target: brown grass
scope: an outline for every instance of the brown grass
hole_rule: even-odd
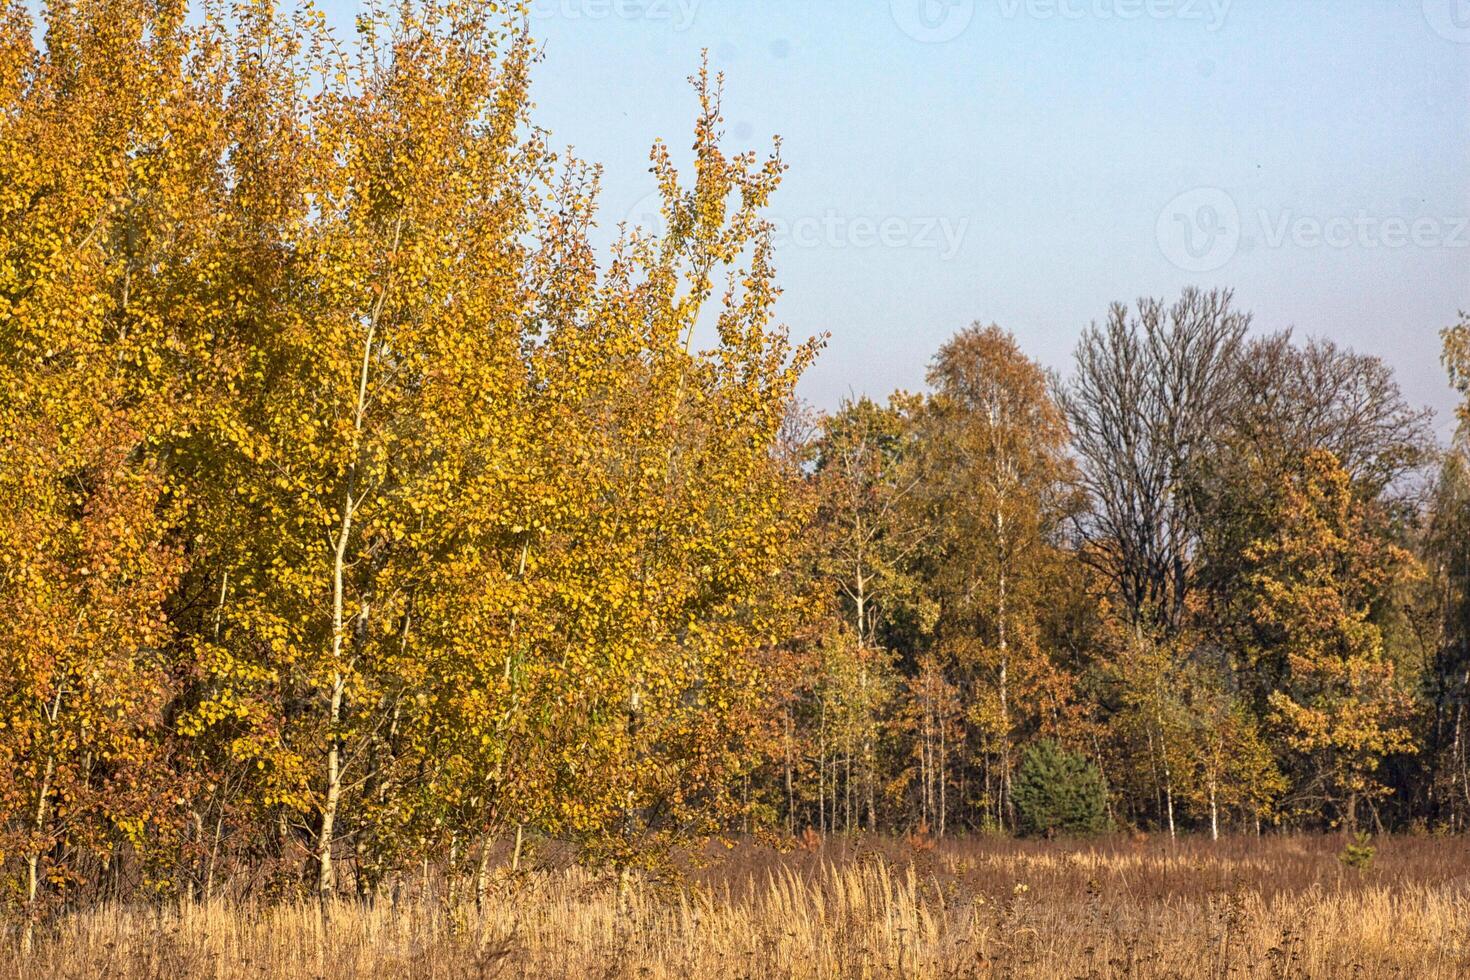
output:
[[[634,977],[695,979],[735,977],[1470,977],[1470,855],[1460,839],[1380,840],[1373,867],[1359,872],[1339,863],[1340,839],[1305,838],[1133,842],[1123,838],[1088,844],[995,841],[836,843],[785,854],[752,846],[717,854],[677,887],[644,882],[621,904],[611,881],[572,867],[547,867],[498,882],[482,916],[470,902],[447,902],[437,881],[370,908],[343,903],[324,918],[314,905],[219,904],[181,908],[106,908],[58,922],[27,960],[11,947],[0,952],[0,976],[56,978]]]

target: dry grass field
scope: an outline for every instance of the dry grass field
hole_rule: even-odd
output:
[[[614,883],[549,857],[519,876],[499,879],[479,914],[471,896],[451,902],[444,882],[407,882],[397,898],[368,908],[345,902],[323,917],[315,905],[218,904],[192,907],[109,908],[64,919],[47,931],[27,958],[11,945],[0,956],[0,975],[51,978],[180,978],[533,977],[537,978],[980,977],[1092,978],[1361,977],[1448,978],[1470,976],[1470,861],[1464,841],[1448,837],[1381,840],[1370,868],[1355,870],[1339,861],[1340,839],[1291,837],[1170,843],[1119,838],[1084,844],[974,840],[941,843],[847,841],[783,852],[753,846],[718,852],[675,884],[644,882],[621,901]]]

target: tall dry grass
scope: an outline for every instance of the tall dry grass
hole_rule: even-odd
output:
[[[313,904],[216,903],[207,906],[113,907],[80,914],[56,923],[28,958],[11,947],[0,953],[0,976],[60,978],[635,977],[692,979],[737,977],[1303,977],[1470,977],[1470,857],[1462,840],[1404,839],[1380,842],[1373,866],[1360,872],[1338,862],[1339,840],[1304,838],[1205,842],[1018,843],[1005,841],[836,843],[788,853],[746,846],[695,867],[677,887],[645,881],[621,898],[613,882],[577,868],[548,866],[499,881],[479,913],[471,900],[449,902],[442,882],[423,882],[374,908],[345,903],[323,912]]]

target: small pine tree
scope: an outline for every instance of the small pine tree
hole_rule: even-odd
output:
[[[1041,741],[1026,750],[1016,775],[1013,793],[1021,833],[1035,835],[1100,833],[1108,828],[1106,789],[1100,770],[1082,755],[1068,751],[1052,741]]]
[[[1375,848],[1370,844],[1371,838],[1367,833],[1358,833],[1355,838],[1347,843],[1343,851],[1339,855],[1339,860],[1347,867],[1360,871],[1366,871],[1371,867],[1375,854]]]

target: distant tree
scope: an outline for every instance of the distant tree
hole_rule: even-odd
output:
[[[1353,351],[1321,338],[1296,343],[1289,331],[1252,340],[1236,363],[1237,382],[1227,419],[1236,451],[1249,446],[1250,455],[1291,461],[1316,448],[1333,452],[1361,495],[1370,497],[1379,494],[1430,456],[1432,412],[1409,406],[1390,368],[1381,358]]]
[[[890,790],[896,796],[909,795],[917,812],[919,824],[942,837],[946,833],[952,806],[962,806],[964,801],[953,790],[959,766],[963,763],[964,709],[959,689],[948,676],[943,661],[932,653],[920,657],[912,674],[906,678],[905,698],[892,723],[897,735],[908,747],[904,765],[896,772]]]
[[[911,401],[898,397],[885,407],[865,398],[843,403],[836,412],[822,420],[820,432],[814,444],[814,486],[817,510],[814,531],[823,538],[823,553],[819,558],[819,573],[832,582],[860,648],[881,646],[890,622],[914,601],[915,588],[910,569],[913,557],[930,536],[930,530],[914,520],[908,504],[921,479],[914,465],[914,427]]]
[[[1107,829],[1107,789],[1100,773],[1092,762],[1050,740],[1044,740],[1029,747],[1023,754],[1015,778],[1014,797],[1021,832],[1036,835],[1099,833]]]
[[[1279,647],[1263,642],[1252,606],[1252,591],[1245,580],[1256,568],[1248,554],[1254,542],[1275,532],[1281,487],[1299,472],[1303,458],[1316,451],[1331,452],[1345,471],[1353,498],[1378,517],[1367,526],[1385,541],[1407,541],[1417,505],[1410,476],[1432,457],[1428,413],[1410,407],[1386,363],[1318,339],[1296,344],[1288,333],[1277,333],[1252,341],[1233,365],[1236,378],[1220,420],[1220,431],[1186,473],[1185,489],[1200,535],[1194,563],[1198,598],[1192,617],[1204,640],[1200,652],[1221,669],[1234,668],[1236,682],[1253,710],[1264,717],[1268,694],[1282,684],[1286,668]],[[1380,595],[1373,600],[1375,619],[1381,621],[1388,602]]]
[[[863,826],[876,830],[880,798],[879,748],[897,680],[892,657],[879,647],[858,645],[842,623],[819,649],[821,655],[812,678],[807,723],[809,730],[806,753],[817,778],[817,826],[822,829],[850,831]]]
[[[1268,533],[1255,542],[1246,554],[1256,567],[1248,579],[1254,616],[1267,639],[1284,657],[1285,681],[1268,699],[1287,746],[1305,761],[1313,795],[1335,809],[1340,826],[1355,834],[1360,800],[1388,792],[1375,776],[1386,756],[1414,751],[1414,738],[1407,724],[1407,697],[1396,683],[1394,663],[1385,655],[1382,632],[1371,618],[1373,600],[1390,581],[1408,571],[1412,558],[1373,532],[1364,506],[1353,497],[1348,473],[1331,453],[1314,450],[1279,486]]]
[[[1428,722],[1424,734],[1426,771],[1409,776],[1427,811],[1425,818],[1458,831],[1470,821],[1470,712],[1470,586],[1470,459],[1463,434],[1446,453],[1427,500],[1418,553],[1427,573],[1413,592],[1412,623],[1422,663],[1422,693],[1427,703]]]
[[[1079,526],[1084,546],[1080,554],[1107,576],[1129,620],[1173,629],[1182,623],[1194,579],[1193,557],[1199,526],[1185,490],[1189,470],[1219,436],[1235,379],[1234,367],[1250,322],[1249,315],[1232,309],[1232,294],[1188,289],[1171,308],[1159,300],[1140,299],[1136,312],[1116,303],[1103,327],[1093,326],[1084,333],[1075,354],[1075,371],[1063,399],[1090,504]]]
[[[913,462],[913,424],[910,406],[900,397],[883,407],[866,398],[844,403],[836,412],[822,420],[820,433],[814,444],[814,474],[811,483],[816,512],[807,539],[816,575],[828,584],[846,635],[838,641],[848,668],[837,673],[854,682],[842,698],[849,749],[856,745],[860,807],[868,829],[876,829],[880,784],[876,754],[892,662],[883,646],[901,620],[926,632],[929,624],[912,570],[914,557],[929,537],[929,528],[914,520],[909,501],[919,481]],[[820,711],[824,733],[828,713]],[[845,769],[852,771],[850,750]]]
[[[1458,410],[1459,417],[1463,425],[1470,426],[1470,313],[1461,312],[1459,323],[1443,330],[1444,359],[1453,383],[1465,398]]]
[[[1212,615],[1230,619],[1229,605],[1240,595],[1244,551],[1269,523],[1276,488],[1305,455],[1317,449],[1332,452],[1348,475],[1354,494],[1363,501],[1392,500],[1405,489],[1402,479],[1432,459],[1431,413],[1409,407],[1389,367],[1382,360],[1318,340],[1295,345],[1289,333],[1277,333],[1251,342],[1236,361],[1233,399],[1223,412],[1220,433],[1188,473],[1187,489],[1203,535],[1198,560],[1200,581],[1213,603]]]
[[[1065,418],[1050,392],[1046,372],[1020,350],[1013,336],[997,327],[976,325],[957,333],[938,352],[928,375],[935,390],[918,417],[919,443],[916,453],[922,480],[913,494],[930,534],[921,563],[927,585],[940,610],[939,631],[942,650],[952,659],[964,694],[969,729],[981,740],[976,748],[988,762],[983,781],[992,819],[1004,826],[1014,823],[1010,797],[1013,763],[1011,747],[1019,724],[1036,725],[1044,693],[1055,693],[1056,672],[1050,667],[1041,630],[1046,590],[1060,561],[1060,530],[1075,504]]]
[[[1190,802],[1208,816],[1212,839],[1219,838],[1221,811],[1234,808],[1258,827],[1260,819],[1268,815],[1286,786],[1254,711],[1227,688],[1228,679],[1199,664],[1189,672],[1185,715],[1189,729],[1185,751],[1191,771],[1185,789]]]
[[[1178,833],[1179,803],[1193,788],[1190,761],[1196,735],[1188,704],[1191,644],[1188,636],[1165,636],[1128,622],[1110,621],[1103,638],[1107,643],[1107,658],[1098,671],[1107,683],[1108,726],[1111,754],[1120,772],[1118,784],[1132,791],[1134,809],[1145,809],[1151,795],[1157,820],[1173,838]]]

